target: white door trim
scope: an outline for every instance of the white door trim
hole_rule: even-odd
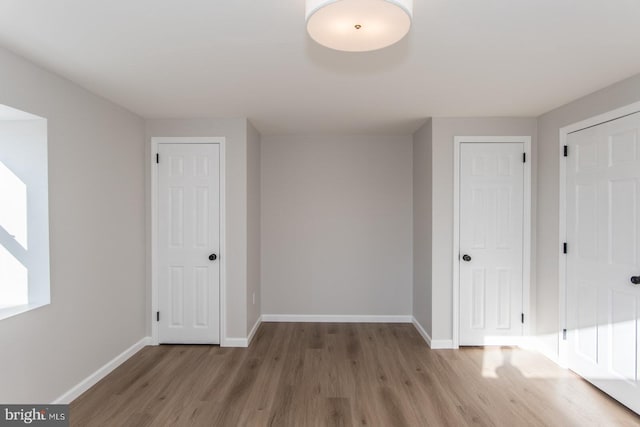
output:
[[[158,326],[155,314],[158,310],[158,287],[157,266],[158,218],[158,200],[157,196],[158,186],[158,170],[156,166],[156,156],[160,144],[219,144],[220,148],[220,251],[219,259],[220,263],[220,345],[225,347],[227,342],[226,323],[226,218],[225,165],[226,161],[225,152],[226,139],[222,137],[151,137],[151,168],[151,257],[151,307],[152,341],[153,345],[158,345],[159,341],[158,334]]]
[[[460,249],[459,245],[460,231],[460,151],[462,143],[523,143],[526,160],[524,164],[524,193],[523,226],[524,230],[523,243],[523,310],[525,317],[525,321],[523,329],[523,336],[528,336],[530,332],[530,283],[531,261],[531,166],[531,136],[455,136],[454,141],[454,213],[453,219],[454,223],[453,238],[453,314],[452,318],[453,334],[453,348],[459,348],[459,303],[460,281],[459,275],[460,261]],[[514,337],[512,345],[520,345],[523,339],[522,337]]]
[[[566,293],[567,288],[566,277],[566,269],[567,259],[561,248],[563,243],[566,242],[567,231],[566,224],[566,165],[567,159],[564,155],[564,146],[567,145],[567,139],[569,134],[595,126],[630,115],[635,113],[640,112],[640,101],[584,120],[583,120],[561,128],[559,131],[559,140],[558,155],[560,156],[559,173],[559,237],[557,242],[559,262],[558,266],[559,294],[559,326],[557,335],[558,343],[558,362],[563,368],[568,368],[568,350],[566,341],[563,338],[563,331],[567,328],[566,307],[567,302]]]

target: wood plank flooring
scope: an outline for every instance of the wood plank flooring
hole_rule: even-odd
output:
[[[519,349],[503,347],[431,351],[411,324],[337,324],[263,323],[249,349],[223,348],[215,346],[168,346],[146,347],[71,404],[70,417],[73,426],[346,426],[592,426],[640,426],[640,417],[630,411],[570,372],[561,369],[540,355]]]

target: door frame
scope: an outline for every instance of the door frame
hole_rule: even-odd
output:
[[[158,171],[156,157],[160,144],[218,144],[220,148],[220,250],[219,258],[220,266],[219,300],[220,304],[219,311],[220,345],[225,346],[227,341],[226,324],[226,217],[225,166],[226,160],[225,153],[226,137],[151,137],[150,171],[151,175],[151,192],[150,196],[151,204],[151,310],[149,314],[151,319],[152,345],[159,345],[158,326],[155,314],[158,310],[158,263],[157,258],[158,228]]]
[[[567,265],[567,258],[561,248],[566,239],[567,234],[566,209],[566,196],[567,190],[566,186],[567,164],[568,157],[564,157],[564,147],[567,143],[568,135],[588,128],[596,126],[640,112],[640,101],[588,118],[559,129],[559,139],[558,154],[560,158],[559,167],[559,231],[557,244],[559,261],[558,266],[559,300],[559,322],[557,335],[558,345],[558,365],[568,369],[568,343],[563,337],[563,331],[567,329],[567,283],[566,279]]]
[[[531,136],[454,136],[454,181],[453,248],[452,256],[453,260],[453,314],[452,318],[453,334],[453,349],[459,348],[460,324],[460,302],[459,298],[460,290],[460,279],[459,275],[460,261],[460,199],[460,155],[462,143],[522,143],[526,159],[524,163],[523,224],[523,276],[522,280],[523,290],[522,308],[525,318],[522,337],[504,337],[513,345],[522,345],[524,337],[528,336],[530,332],[531,317],[530,302],[531,252],[531,179],[532,166],[531,145]]]

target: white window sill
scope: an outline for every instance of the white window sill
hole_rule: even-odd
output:
[[[49,305],[49,302],[40,303],[28,304],[16,306],[2,307],[0,305],[0,320],[6,319],[44,306]]]

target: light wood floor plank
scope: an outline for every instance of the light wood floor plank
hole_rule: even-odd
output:
[[[516,348],[496,347],[431,351],[411,324],[362,324],[264,323],[259,329],[250,348],[244,349],[209,346],[161,346],[145,348],[73,402],[70,415],[72,426],[273,426],[277,427],[350,426],[603,426],[640,426],[640,417],[572,373],[562,369],[540,355]]]

